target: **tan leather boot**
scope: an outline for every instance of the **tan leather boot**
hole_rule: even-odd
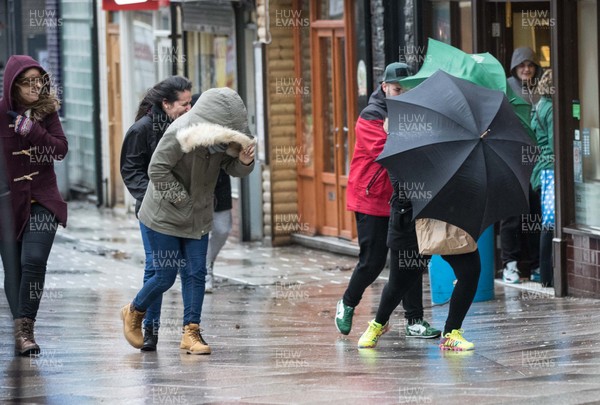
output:
[[[121,318],[123,321],[123,332],[127,342],[135,348],[140,349],[143,345],[142,323],[145,313],[135,310],[133,304],[126,304],[121,310]]]
[[[200,324],[189,324],[184,327],[184,333],[180,345],[180,349],[186,350],[187,354],[210,354],[211,352],[210,346],[205,342],[200,333]]]
[[[36,355],[40,353],[40,348],[35,341],[34,334],[34,320],[25,317],[14,320],[15,352],[16,355],[25,356]]]

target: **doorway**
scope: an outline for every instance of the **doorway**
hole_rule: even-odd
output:
[[[118,25],[107,21],[107,48],[108,94],[108,115],[109,120],[108,124],[110,157],[110,180],[107,205],[111,207],[125,203],[125,188],[120,173],[120,157],[123,138],[122,115],[121,75],[120,74],[121,67],[120,56],[120,33]]]
[[[503,64],[508,76],[513,50],[520,47],[529,47],[534,51],[542,68],[550,68],[550,41],[554,20],[550,15],[550,1],[526,2],[513,1],[511,2],[491,2],[487,4],[491,37],[486,39],[490,42],[487,50],[495,56]]]
[[[348,81],[346,77],[346,40],[343,27],[335,28],[319,28],[316,33],[315,54],[317,56],[315,78],[315,116],[315,154],[318,167],[317,172],[317,201],[320,206],[318,210],[318,233],[327,236],[334,236],[348,239],[352,239],[352,217],[350,212],[346,211],[346,191],[350,160],[350,146],[352,141],[348,121]]]

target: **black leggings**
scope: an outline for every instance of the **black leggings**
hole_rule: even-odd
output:
[[[381,300],[376,316],[375,321],[381,324],[387,323],[391,315],[409,289],[420,279],[420,275],[427,266],[428,257],[419,255],[415,245],[413,249],[400,251],[391,249],[390,258],[390,277],[383,289]],[[457,281],[451,297],[449,311],[444,330],[444,335],[454,329],[460,329],[463,321],[473,301],[477,288],[481,268],[478,249],[474,252],[461,255],[442,256],[453,268]]]
[[[360,302],[366,289],[376,280],[384,269],[388,253],[388,248],[386,244],[388,233],[389,218],[369,215],[361,213],[355,213],[357,225],[359,246],[359,259],[343,297],[344,304],[355,308]],[[407,291],[402,302],[405,312],[405,318],[409,320],[423,319],[422,288],[422,280],[419,276],[419,282],[414,283],[412,288]]]
[[[35,320],[43,292],[47,262],[54,239],[58,224],[53,214],[39,204],[32,204],[30,218],[27,224],[21,241],[14,242],[2,241],[0,249],[5,274],[4,287],[8,303],[14,319],[26,317]]]
[[[463,321],[472,303],[476,293],[481,270],[480,258],[478,250],[474,252],[461,255],[456,255],[442,256],[453,268],[457,281],[451,296],[448,315],[444,329],[444,335],[450,332],[454,329],[461,329]]]

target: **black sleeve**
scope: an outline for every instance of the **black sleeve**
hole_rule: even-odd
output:
[[[145,131],[132,127],[126,134],[122,148],[120,163],[120,170],[124,183],[131,194],[137,201],[142,201],[149,183],[148,168],[152,153],[148,148],[147,135]]]

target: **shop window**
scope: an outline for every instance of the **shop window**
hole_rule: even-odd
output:
[[[460,20],[459,24],[460,28],[460,49],[468,53],[473,53],[472,34],[472,12],[471,1],[460,1],[459,4],[460,15]]]
[[[217,35],[201,32],[188,32],[188,53],[191,55],[196,55],[196,59],[188,61],[189,76],[193,83],[194,87],[197,91],[202,92],[215,87],[229,87],[237,91],[236,53],[234,36],[230,35]]]
[[[301,112],[302,138],[301,143],[305,159],[303,163],[305,167],[310,168],[314,165],[313,153],[314,141],[313,136],[314,132],[313,123],[313,113],[311,95],[309,91],[302,92]],[[312,89],[311,66],[311,62],[312,58],[310,44],[310,29],[304,28],[299,30],[301,55],[300,59],[301,73],[301,81],[303,89]],[[302,15],[309,15],[309,0],[302,0]]]
[[[549,3],[544,5],[534,5],[528,4],[520,6],[516,5],[512,8],[510,25],[512,25],[513,45],[513,49],[520,47],[529,47],[535,52],[541,66],[544,68],[550,67],[550,54],[551,30],[554,21],[550,16]]]
[[[445,2],[431,2],[431,18],[430,33],[432,38],[451,45],[450,18],[450,1]]]
[[[598,90],[599,86],[598,77],[598,33],[597,2],[583,1],[577,3],[578,7],[579,67],[580,127],[574,137],[573,146],[575,195],[575,214],[577,223],[600,231],[600,143],[599,124],[600,114]]]
[[[463,50],[468,53],[472,53],[472,12],[471,1],[457,1],[430,1],[425,4],[424,12],[427,30],[425,35]]]
[[[319,9],[318,18],[322,20],[339,20],[343,19],[344,0],[323,0],[318,3],[319,5]]]

